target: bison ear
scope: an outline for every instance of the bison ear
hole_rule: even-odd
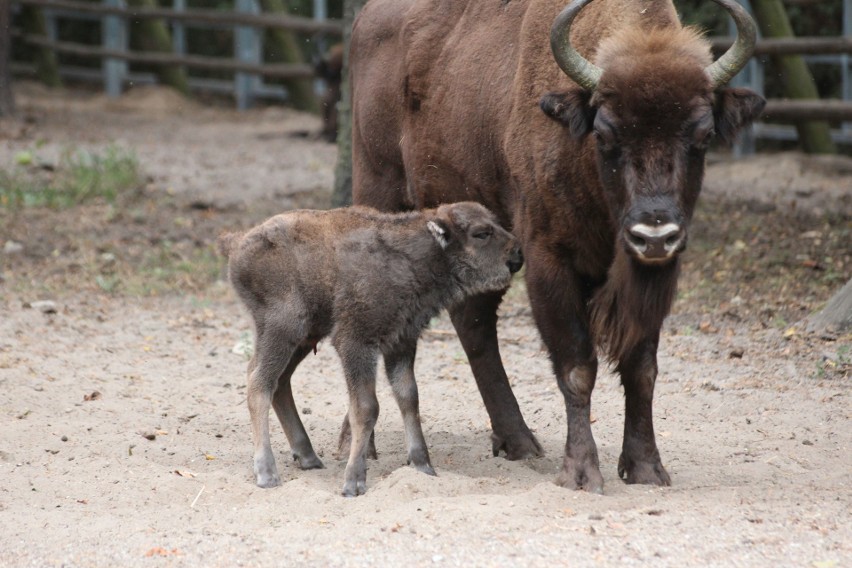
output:
[[[592,130],[595,116],[595,109],[590,105],[591,91],[577,88],[566,91],[545,94],[540,100],[540,108],[547,116],[563,125],[568,127],[570,135],[576,139],[582,138]]]
[[[718,137],[726,144],[732,144],[741,129],[748,126],[760,116],[766,103],[764,98],[751,90],[742,88],[725,88],[716,92],[716,100],[714,108],[714,114],[715,126]]]
[[[449,233],[447,229],[441,221],[428,221],[427,227],[432,235],[439,244],[442,249],[446,249],[450,242]]]

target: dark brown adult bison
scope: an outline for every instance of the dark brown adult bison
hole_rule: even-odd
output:
[[[567,439],[560,485],[600,492],[604,486],[590,424],[590,401],[598,366],[597,347],[616,366],[626,392],[625,434],[617,471],[627,483],[670,485],[670,479],[660,460],[651,420],[660,328],[675,295],[679,261],[704,174],[704,155],[713,136],[727,142],[759,115],[765,102],[757,93],[723,86],[749,59],[755,38],[754,22],[734,0],[713,0],[731,13],[740,32],[730,51],[713,63],[708,43],[695,30],[683,27],[670,0],[576,0],[563,10],[565,0],[370,0],[353,28],[351,59],[353,99],[353,201],[391,211],[429,207],[460,200],[478,200],[487,206],[521,239],[527,264],[526,280],[535,320],[547,347],[567,409]],[[510,460],[539,455],[542,449],[523,420],[500,360],[496,332],[496,312],[502,293],[478,296],[450,312],[493,424],[493,451],[505,450]]]

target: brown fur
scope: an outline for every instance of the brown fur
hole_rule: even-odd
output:
[[[245,233],[222,234],[218,248],[229,260],[229,278],[255,323],[255,352],[248,369],[248,401],[255,447],[254,468],[258,486],[271,487],[281,483],[269,443],[268,410],[272,404],[290,441],[293,454],[303,469],[322,467],[297,414],[289,380],[297,365],[318,342],[328,335],[342,360],[350,396],[349,422],[352,432],[343,495],[354,496],[365,492],[366,468],[364,463],[379,407],[375,397],[375,370],[378,354],[384,355],[387,372],[404,418],[410,462],[421,471],[434,475],[420,424],[413,365],[417,339],[428,322],[442,308],[472,294],[506,289],[522,258],[515,238],[497,224],[494,216],[478,203],[456,203],[433,210],[392,215],[361,207],[328,211],[295,211],[278,215]]]
[[[614,361],[624,383],[627,403],[624,446],[619,470],[628,482],[669,484],[652,435],[651,406],[660,328],[675,295],[679,259],[703,179],[704,154],[714,130],[726,142],[760,113],[764,101],[746,89],[714,89],[704,69],[710,62],[709,45],[695,29],[681,27],[672,0],[595,0],[577,15],[570,40],[580,53],[604,69],[594,93],[578,87],[558,67],[549,48],[550,27],[566,0],[489,1],[475,0],[370,0],[354,24],[350,57],[353,100],[353,201],[386,210],[417,209],[470,198],[486,205],[521,238],[527,260],[526,281],[534,314],[568,409],[568,437],[560,484],[600,491],[603,484],[588,418],[599,348]],[[540,454],[540,447],[523,421],[499,359],[494,325],[497,300],[471,299],[453,318],[494,427],[495,445],[513,459]]]

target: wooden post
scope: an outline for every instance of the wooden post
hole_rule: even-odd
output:
[[[134,43],[139,45],[143,51],[149,51],[171,53],[173,49],[171,35],[165,23],[161,20],[146,18],[132,21],[131,31]],[[171,87],[184,94],[189,94],[189,87],[186,72],[178,65],[162,65],[156,67],[155,72],[160,83]],[[158,8],[156,0],[127,0],[127,6],[138,8]]]
[[[349,76],[349,49],[352,25],[356,16],[367,0],[344,0],[344,27],[343,31],[344,53],[344,61],[342,74],[341,99],[338,105],[338,157],[335,172],[335,178],[331,205],[336,208],[352,204],[352,131],[351,108],[351,94]]]
[[[38,46],[35,50],[35,65],[37,79],[49,87],[54,88],[62,86],[56,54],[52,49]],[[36,6],[22,5],[21,10],[21,24],[26,33],[40,36],[49,37],[43,11]]]
[[[102,41],[105,48],[112,50],[123,52],[127,50],[128,44],[127,22],[121,16],[113,15],[107,15],[102,18]],[[109,97],[117,97],[121,95],[125,78],[128,72],[128,65],[126,60],[115,58],[104,58],[102,62],[106,92]],[[123,0],[104,0],[107,5],[119,7],[123,6]]]
[[[255,28],[248,26],[236,26],[234,33],[234,44],[235,58],[239,61],[252,64],[260,64],[262,58],[261,49],[260,32]],[[245,110],[252,107],[254,103],[254,99],[260,83],[260,77],[254,73],[238,72],[235,76],[235,96],[238,110]],[[258,13],[258,4],[253,0],[236,0],[236,10],[241,13]]]
[[[268,62],[303,63],[304,60],[295,36],[292,32],[279,29],[269,29],[266,35],[269,47]],[[319,112],[319,105],[312,86],[312,81],[308,79],[291,79],[283,82],[287,89],[290,103],[297,109],[313,112]],[[264,13],[286,13],[286,9],[282,0],[259,0]]]
[[[10,64],[11,56],[11,4],[10,0],[0,0],[0,117],[13,115],[15,112],[15,103],[12,89]]]
[[[773,56],[774,61],[784,76],[784,87],[786,96],[795,99],[818,99],[819,95],[813,78],[802,56]],[[793,37],[792,27],[781,0],[751,0],[759,27],[763,36],[768,38]],[[823,121],[804,121],[795,123],[803,150],[809,153],[836,153],[836,148],[831,139],[829,124]]]

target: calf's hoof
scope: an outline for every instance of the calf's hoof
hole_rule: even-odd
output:
[[[524,430],[505,435],[501,435],[497,433],[492,433],[492,448],[493,456],[497,457],[501,451],[504,451],[508,460],[513,461],[531,458],[540,457],[544,455],[543,449],[535,437],[528,429],[524,428]]]
[[[343,488],[342,493],[343,496],[348,498],[355,497],[362,495],[366,493],[366,481],[346,481]]]
[[[324,465],[322,461],[314,454],[302,457],[299,454],[293,453],[293,458],[299,465],[300,469],[304,470],[319,469],[323,469]]]
[[[618,467],[618,473],[620,478],[629,484],[639,484],[663,486],[671,486],[671,479],[659,459],[648,461],[641,461],[632,459],[626,456],[623,452],[619,458]]]
[[[256,483],[258,487],[265,488],[271,488],[281,485],[281,480],[274,462],[256,461],[254,465],[254,470],[256,477]]]
[[[575,490],[585,490],[586,492],[603,495],[603,478],[598,466],[589,460],[576,460],[565,456],[563,463],[563,469],[557,476],[555,483],[562,487]]]
[[[410,461],[409,464],[413,467],[418,471],[431,476],[438,476],[431,464],[427,462],[418,464]]]

